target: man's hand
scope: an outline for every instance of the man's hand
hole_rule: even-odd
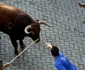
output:
[[[52,47],[51,43],[47,42],[46,43],[46,47],[48,48],[52,48]]]
[[[7,64],[3,64],[3,68],[2,66],[3,69],[10,66],[10,64],[8,62]]]

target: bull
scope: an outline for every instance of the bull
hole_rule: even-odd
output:
[[[39,39],[37,42],[37,44],[40,40],[40,35],[39,36],[40,32],[40,24],[44,24],[48,25],[46,23],[41,21],[41,23],[39,20],[35,20],[31,18],[28,14],[18,8],[17,8],[13,6],[8,5],[1,3],[0,4],[0,31],[4,32],[4,33],[8,34],[9,37],[12,43],[12,45],[13,45],[15,50],[14,51],[15,55],[18,55],[19,54],[17,49],[18,45],[17,40],[19,40],[19,44],[22,50],[26,47],[25,46],[23,42],[24,37],[28,36],[29,37],[33,40],[36,40],[38,37]]]

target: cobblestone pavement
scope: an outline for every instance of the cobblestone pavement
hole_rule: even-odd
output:
[[[82,3],[85,2],[84,0],[0,0],[2,2],[6,4],[15,6],[26,12],[28,14],[34,19],[44,20],[45,21],[49,24],[53,25],[53,27],[49,27],[44,25],[41,25],[41,32],[40,34],[42,42],[39,44],[33,44],[33,45],[29,47],[29,49],[25,52],[17,59],[12,63],[10,67],[9,67],[4,70],[57,70],[54,66],[54,60],[52,56],[50,54],[49,49],[45,48],[45,42],[48,41],[59,47],[60,51],[61,51],[69,58],[71,62],[77,66],[79,70],[85,70],[85,8],[80,8],[77,3],[80,2]],[[9,36],[1,32],[0,34],[1,38],[0,43],[0,57],[3,61],[3,63],[9,62],[15,57],[14,54],[14,49],[10,41],[10,40]],[[28,37],[25,37],[24,42],[26,45],[27,47],[32,41],[33,40]],[[19,46],[18,48],[19,52],[21,51]]]

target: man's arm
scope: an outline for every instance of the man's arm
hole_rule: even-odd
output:
[[[79,3],[77,4],[81,7],[85,7],[85,3],[81,3],[83,4]]]

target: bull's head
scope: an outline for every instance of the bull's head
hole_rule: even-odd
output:
[[[40,42],[40,35],[39,36],[40,32],[40,24],[44,24],[48,26],[51,26],[49,25],[44,22],[37,20],[36,19],[36,23],[29,25],[27,27],[26,26],[24,30],[27,35],[29,35],[29,37],[30,37],[34,40],[38,39],[39,37],[39,40],[36,42]]]

